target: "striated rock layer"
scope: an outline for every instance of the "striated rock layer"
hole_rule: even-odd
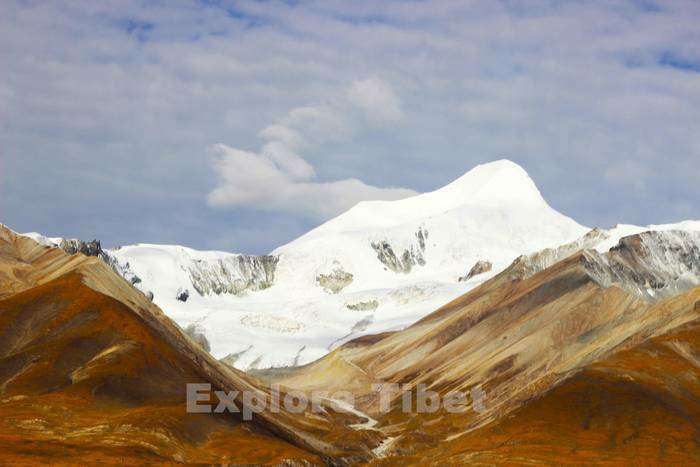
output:
[[[277,257],[270,255],[257,256],[245,255],[233,255],[230,257],[213,261],[197,260],[187,266],[192,285],[200,295],[219,294],[225,293],[238,295],[247,290],[261,290],[269,287],[274,283],[276,266],[278,261]]]
[[[376,428],[392,439],[382,447],[387,464],[491,462],[495,463],[633,460],[637,449],[652,454],[661,462],[697,462],[700,457],[700,445],[692,441],[697,435],[700,365],[697,331],[700,317],[699,235],[685,232],[648,232],[626,237],[607,253],[566,248],[516,260],[507,270],[404,330],[351,342],[312,364],[271,378],[288,386],[305,390],[350,388],[357,396],[358,407],[378,420]],[[454,391],[484,394],[478,411],[473,404],[466,413],[452,414],[442,409],[433,413],[403,413],[400,395],[394,396],[389,413],[379,411],[376,383],[398,383],[414,389],[420,384],[444,396]],[[663,365],[671,365],[667,375]]]
[[[459,282],[467,282],[472,278],[478,275],[486,273],[492,270],[493,265],[491,262],[484,260],[478,260],[474,265],[469,271],[466,275],[459,278]]]

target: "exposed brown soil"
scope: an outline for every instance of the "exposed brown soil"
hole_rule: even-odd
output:
[[[348,344],[316,362],[284,376],[281,383],[303,389],[334,389],[345,384],[358,394],[359,404],[381,422],[377,427],[393,439],[385,453],[386,464],[401,463],[529,463],[632,461],[638,448],[644,455],[663,450],[663,461],[698,461],[698,450],[685,445],[697,437],[695,401],[700,401],[700,386],[684,385],[686,404],[679,404],[669,387],[681,384],[672,373],[665,374],[666,363],[660,363],[655,378],[662,380],[655,386],[637,373],[623,372],[617,365],[603,371],[611,360],[629,354],[628,360],[642,368],[649,362],[644,347],[700,318],[695,304],[700,298],[700,287],[659,303],[646,302],[617,287],[602,288],[588,275],[582,255],[575,255],[521,281],[509,269],[403,331],[360,345]],[[485,411],[454,414],[441,410],[435,413],[403,413],[397,396],[389,413],[380,414],[372,382],[400,383],[413,387],[420,383],[443,395],[456,390],[468,392],[475,387],[486,393]],[[692,356],[676,373],[695,382],[697,368]],[[640,427],[640,435],[621,442],[630,424]],[[592,424],[584,430],[579,414],[587,412]],[[617,405],[618,410],[607,410],[606,399]],[[685,352],[700,356],[700,349]],[[602,442],[613,438],[615,445]]]
[[[700,463],[700,349],[700,323],[694,322],[665,335],[650,340],[632,349],[619,352],[588,366],[544,395],[533,400],[503,419],[434,448],[392,461],[440,465],[469,463],[588,464],[627,464],[636,460],[640,464],[688,465]]]
[[[357,429],[363,417],[327,406],[325,414],[262,413],[248,423],[233,415],[186,414],[184,385],[189,382],[210,382],[215,389],[267,391],[261,381],[217,362],[182,333],[157,307],[98,260],[45,248],[0,227],[0,463],[197,463],[437,465],[492,464],[700,464],[700,286],[662,301],[647,301],[617,286],[603,287],[592,277],[583,254],[576,254],[537,273],[521,274],[519,263],[403,331],[363,337],[304,367],[259,373],[267,381],[302,390],[351,390],[356,396],[357,407],[379,421],[373,429]],[[477,388],[485,392],[484,410],[454,414],[441,409],[432,413],[403,413],[398,395],[387,414],[379,412],[374,382],[406,384],[413,392],[419,383],[440,394]],[[370,451],[383,443],[376,457]]]
[[[252,421],[243,421],[238,414],[190,414],[186,412],[186,383],[210,383],[215,390],[253,390],[265,395],[266,388],[255,379],[214,360],[193,342],[152,303],[97,259],[78,254],[70,256],[57,249],[45,248],[4,228],[0,230],[0,282],[3,292],[0,304],[0,463],[38,462],[57,463],[101,462],[137,464],[147,462],[226,463],[261,463],[265,464],[345,462],[369,458],[369,450],[382,439],[376,434],[356,431],[346,426],[362,420],[355,416],[330,410],[323,414],[284,412],[254,414]]]

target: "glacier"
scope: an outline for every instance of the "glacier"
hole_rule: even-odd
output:
[[[607,253],[622,237],[650,230],[700,230],[700,222],[641,227],[621,225],[609,230],[587,228],[549,206],[526,171],[511,161],[503,160],[477,166],[444,188],[396,201],[366,201],[266,255],[255,256],[213,251],[199,251],[182,246],[143,244],[129,245],[104,251],[105,257],[115,270],[146,294],[183,328],[195,329],[209,343],[213,355],[243,370],[306,364],[321,357],[337,346],[362,335],[402,329],[500,272],[517,259],[529,274],[578,250],[590,248]],[[63,239],[27,234],[44,243],[59,246]]]

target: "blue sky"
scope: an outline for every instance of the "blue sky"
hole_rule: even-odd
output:
[[[0,22],[0,221],[18,230],[102,240],[107,246],[137,242],[178,243],[195,247],[259,253],[272,250],[362,199],[392,199],[441,187],[479,163],[506,157],[520,163],[530,174],[552,206],[584,224],[606,227],[619,222],[643,224],[700,218],[700,110],[700,3],[693,1],[385,1],[223,1],[189,2],[104,1],[27,1],[3,2]]]

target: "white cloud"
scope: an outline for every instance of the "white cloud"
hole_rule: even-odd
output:
[[[319,219],[326,219],[344,211],[361,201],[377,199],[391,200],[404,198],[416,194],[411,190],[400,188],[381,188],[368,185],[357,179],[348,179],[330,182],[318,182],[308,181],[308,177],[298,177],[293,172],[297,169],[282,165],[278,165],[264,152],[259,154],[243,151],[217,143],[210,148],[214,167],[219,177],[219,186],[208,195],[208,203],[213,206],[241,206],[265,210],[290,212],[304,215]]]
[[[347,96],[349,101],[364,111],[368,119],[379,122],[394,122],[400,120],[403,116],[401,108],[400,101],[390,86],[382,80],[375,78],[371,78],[366,80],[355,81],[348,91]]]
[[[353,132],[356,123],[347,112],[347,105],[343,100],[319,105],[298,107],[290,110],[287,116],[272,126],[284,125],[303,135],[305,143],[317,145],[327,141],[336,141],[348,139]]]
[[[358,179],[349,179],[327,182],[314,181],[317,171],[297,152],[330,141],[341,141],[349,138],[364,127],[396,121],[401,117],[399,98],[395,95],[390,85],[377,78],[353,82],[339,98],[320,105],[299,107],[293,109],[281,120],[268,126],[258,134],[266,142],[257,154],[220,144],[213,145],[210,149],[213,160],[212,164],[220,183],[208,196],[208,204],[218,207],[233,206],[295,213],[322,220],[345,211],[360,201],[369,200],[390,200],[402,198],[416,194],[412,190],[400,188],[382,188],[368,185]],[[361,109],[360,119],[354,109]]]
[[[272,161],[285,173],[293,180],[308,180],[312,178],[316,175],[314,168],[282,141],[273,141],[264,145],[261,151],[262,155]]]
[[[303,145],[304,143],[303,137],[296,131],[289,128],[281,124],[273,124],[262,130],[262,131],[257,135],[266,140],[273,141],[279,141],[283,143],[288,147],[297,148]]]

